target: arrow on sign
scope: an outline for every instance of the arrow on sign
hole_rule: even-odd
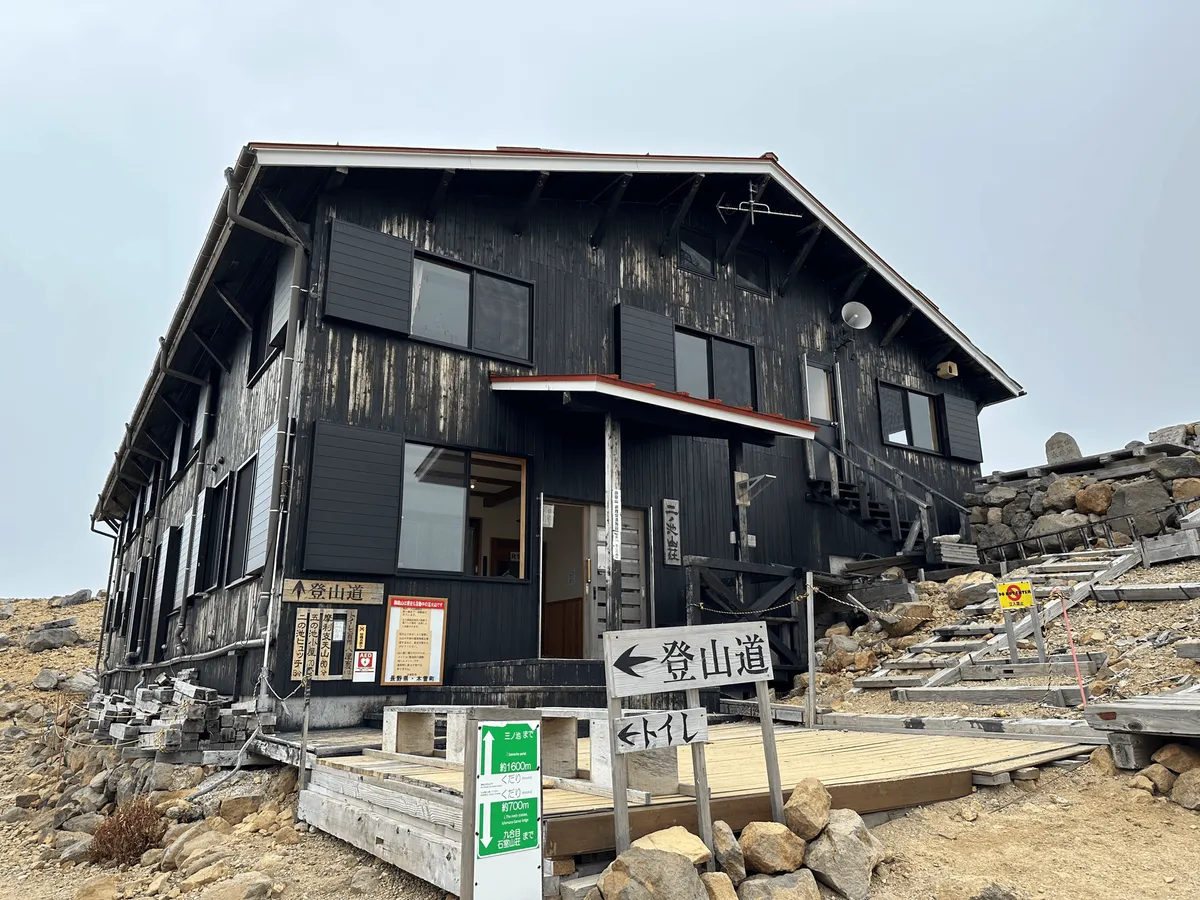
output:
[[[633,655],[637,645],[634,645],[627,649],[614,663],[614,667],[632,677],[643,677],[641,674],[635,671],[635,667],[645,662],[653,661],[655,657],[642,657]]]
[[[630,723],[618,732],[618,738],[625,743],[632,746],[634,742],[628,735],[634,728],[634,723]]]
[[[298,599],[303,595],[305,589],[304,585],[302,581],[297,581],[294,587],[293,592]]]
[[[489,847],[492,840],[491,829],[491,815],[485,815],[485,809],[482,805],[480,808],[480,814],[482,821],[482,827],[481,842],[484,847]]]
[[[483,738],[484,744],[484,759],[483,766],[485,774],[492,774],[492,755],[494,736],[490,731],[485,733]]]

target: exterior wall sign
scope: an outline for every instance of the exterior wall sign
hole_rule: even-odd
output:
[[[621,558],[622,522],[622,513],[621,492],[619,488],[614,488],[612,492],[612,520],[614,524],[613,530],[615,534],[608,535],[609,559],[613,562],[620,562]]]
[[[439,686],[444,680],[444,657],[446,634],[447,598],[388,596],[383,669],[381,684],[388,685],[426,684]]]
[[[753,622],[605,632],[603,637],[606,675],[609,697],[614,699],[643,694],[650,694],[771,680],[773,672],[765,622]]]
[[[360,650],[353,653],[354,665],[352,681],[357,682],[365,682],[372,683],[376,680],[377,660],[377,652]]]
[[[299,608],[296,615],[290,673],[292,681],[299,681],[306,677],[313,680],[327,680],[352,679],[353,648],[348,636],[357,630],[357,609],[333,609]],[[334,644],[342,645],[335,654]],[[340,665],[335,665],[334,659],[340,660]]]
[[[663,511],[663,549],[665,565],[680,566],[682,562],[682,555],[680,525],[680,501],[673,499],[664,499],[662,503]]]
[[[284,579],[283,601],[288,602],[317,604],[321,603],[367,605],[382,605],[384,597],[382,583],[328,581],[308,579]]]
[[[616,720],[617,750],[622,753],[628,753],[708,742],[707,711],[702,708],[661,712],[626,717]]]
[[[542,506],[542,528],[554,528],[555,508],[554,504],[544,503]]]
[[[540,722],[535,721],[474,722],[477,731],[476,776],[474,795],[476,813],[473,844],[474,860],[474,890],[471,896],[477,900],[523,900],[541,895],[541,823],[542,787],[540,757]]]

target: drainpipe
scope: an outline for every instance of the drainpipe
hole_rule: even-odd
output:
[[[301,300],[301,282],[305,273],[305,248],[300,242],[290,236],[264,226],[241,215],[237,207],[238,190],[231,167],[225,171],[227,186],[227,213],[231,222],[295,249],[289,310],[282,359],[281,381],[277,409],[276,450],[273,468],[267,539],[267,552],[255,614],[255,628],[262,628],[265,641],[263,652],[263,671],[260,680],[260,705],[266,700],[267,660],[269,656],[272,596],[276,584],[281,500],[291,414],[292,376]]]
[[[91,518],[90,527],[91,532],[110,539],[113,545],[110,555],[110,565],[105,588],[106,595],[104,608],[102,612],[102,625],[106,621],[108,609],[110,603],[113,586],[112,582],[117,554],[117,545],[118,533],[109,534],[96,529],[95,519]],[[99,678],[103,650],[106,644],[105,635],[102,630],[98,643],[95,669]]]

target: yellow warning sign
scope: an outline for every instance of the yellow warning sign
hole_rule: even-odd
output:
[[[1002,582],[997,584],[999,604],[1002,609],[1026,608],[1033,606],[1034,602],[1032,583],[1028,581],[1020,581],[1016,582]]]

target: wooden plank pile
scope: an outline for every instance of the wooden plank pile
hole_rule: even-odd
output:
[[[196,682],[196,670],[188,669],[172,679],[163,673],[151,686],[137,688],[133,700],[120,694],[96,695],[89,705],[88,729],[102,742],[108,741],[149,753],[158,752],[216,751],[240,749],[258,728],[262,734],[274,734],[276,721],[275,715],[257,714],[254,699],[236,702]]]

